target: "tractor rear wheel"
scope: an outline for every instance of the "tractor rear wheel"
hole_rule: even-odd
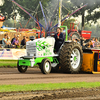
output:
[[[63,47],[61,49],[59,56],[61,68],[63,72],[78,73],[81,69],[81,67],[83,59],[83,55],[82,48],[79,43],[73,42],[69,42],[71,43],[64,43]]]
[[[43,59],[42,63],[41,64],[41,72],[44,74],[49,74],[51,71],[51,63],[49,59]]]

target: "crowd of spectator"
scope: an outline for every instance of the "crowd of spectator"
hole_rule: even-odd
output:
[[[89,40],[90,41],[85,43],[86,39],[83,43],[83,47],[86,48],[90,48],[99,49],[100,47],[100,43],[97,38],[93,38]]]
[[[25,36],[23,36],[23,38],[19,43],[19,37],[20,39],[19,35],[16,35],[16,33],[12,39],[9,39],[11,38],[7,35],[9,34],[5,34],[3,39],[2,40],[2,48],[26,48],[26,42],[30,41],[29,40],[29,38]],[[83,38],[79,39],[74,39],[71,41],[78,42],[82,45],[83,49],[90,48],[100,49],[100,43],[97,38],[93,38],[89,40],[87,40]],[[69,40],[71,40],[70,36],[68,39]]]
[[[100,43],[97,38],[94,38],[87,40],[83,38],[79,39],[75,39],[74,42],[80,42],[81,46],[82,44],[83,49],[87,49],[91,48],[92,50],[92,48],[96,49],[100,49]]]
[[[18,34],[17,36],[16,33],[12,39],[9,39],[11,38],[7,35],[9,34],[5,34],[3,39],[2,40],[2,48],[25,48],[26,46],[26,42],[29,41],[28,37],[24,36],[23,35],[23,39],[22,39],[20,44],[19,39],[20,38]]]

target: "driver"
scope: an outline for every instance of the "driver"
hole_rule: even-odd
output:
[[[54,52],[57,53],[59,51],[60,47],[63,43],[64,41],[64,36],[62,32],[61,34],[61,28],[59,27],[57,28],[57,32],[54,36],[55,40]]]

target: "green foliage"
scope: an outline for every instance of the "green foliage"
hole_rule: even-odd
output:
[[[26,23],[29,21],[24,19],[25,18],[20,18],[17,22],[16,20],[16,25],[14,25],[14,20],[12,19],[4,20],[6,21],[2,24],[5,25],[3,26],[10,27],[22,28],[26,27],[24,28],[29,28],[30,29],[34,27],[35,25],[35,23],[33,19],[30,20],[28,24]],[[20,26],[22,25],[22,27]],[[21,25],[20,24],[21,22]],[[27,25],[26,25],[26,24],[27,24]]]
[[[17,15],[18,12],[20,16],[26,18],[24,19],[29,19],[30,18],[28,14],[27,14],[12,2],[12,0],[3,0],[5,1],[3,6],[0,7],[1,13],[5,15],[5,13],[8,17],[8,19],[10,18],[14,18],[12,17]],[[15,2],[16,2],[24,8],[31,14],[34,15],[36,9],[39,3],[39,0],[28,0],[30,1],[26,0],[15,0]],[[50,0],[42,0],[43,7],[44,5],[45,7]],[[39,17],[40,18],[42,18],[42,12],[38,13]],[[40,11],[40,7],[39,7],[37,12]]]
[[[0,6],[0,10],[2,14],[7,15],[9,15],[8,18],[12,17],[13,8],[13,4],[12,4],[11,0],[7,0],[5,1],[3,6]]]
[[[14,21],[14,16],[17,16],[18,13],[21,17],[20,19],[16,24],[17,29],[20,25],[19,24],[20,21],[23,25],[22,26],[24,27],[26,22],[23,20],[25,22],[22,22],[23,17],[26,21],[27,20],[31,17],[27,14],[21,9],[12,2],[10,1],[12,0],[5,0],[5,1],[4,5],[0,8],[2,14],[3,12],[4,16],[6,13],[8,17],[9,20],[9,18],[13,18]],[[39,0],[29,0],[31,1],[25,0],[15,0],[15,2],[17,2],[19,4],[31,14],[35,17],[37,16],[40,22],[42,22],[42,24],[44,24],[44,20],[40,21],[42,18],[43,20],[43,15],[39,4]],[[52,26],[53,25],[59,21],[57,21],[58,19],[58,9],[57,4],[58,6],[58,0],[41,0],[43,6],[44,12],[46,16],[48,23],[53,15],[54,15],[52,22]],[[67,0],[62,2],[64,6],[62,8],[62,16],[64,16],[68,14],[68,13],[72,13],[70,11],[70,7],[71,3],[67,2],[69,1]],[[10,22],[11,24],[7,23],[10,21],[6,21],[5,20],[4,25],[9,24],[8,26],[11,27],[15,25],[14,24],[13,25],[11,20]],[[30,26],[27,27],[30,28],[34,25],[31,25],[32,23],[31,24],[29,22],[28,26],[30,24],[30,25]],[[56,13],[54,13],[55,9],[57,9]],[[9,8],[7,8],[7,5],[9,5]],[[31,22],[34,22],[34,20],[31,20]],[[67,5],[67,9],[66,7]],[[12,24],[12,26],[10,25]],[[10,9],[12,10],[9,10]]]
[[[14,20],[9,20],[11,19],[7,20],[6,20],[3,25],[7,27],[13,27],[14,25]]]
[[[62,15],[64,16],[68,14],[71,14],[72,12],[72,8],[73,6],[71,2],[67,2],[70,0],[62,0]]]
[[[66,16],[69,12],[70,15],[71,13],[85,4],[88,3],[88,5],[87,6],[83,8],[72,16],[77,17],[78,15],[82,15],[84,12],[85,11],[89,12],[88,13],[87,17],[86,15],[85,18],[85,22],[89,22],[90,20],[95,22],[96,24],[98,18],[99,19],[100,17],[100,12],[99,10],[94,12],[94,10],[100,8],[100,0],[61,0],[63,1],[62,4],[63,4],[62,11],[62,17]],[[27,14],[21,9],[17,6],[10,0],[4,0],[4,5],[2,6],[0,6],[0,9],[1,13],[8,16],[8,20],[9,18],[13,18],[13,20],[15,15],[16,17],[18,13],[22,18],[29,20],[28,19],[30,18],[28,14]],[[17,2],[19,4],[31,14],[36,17],[36,13],[37,14],[39,21],[44,18],[43,17],[43,16],[39,3],[40,0],[15,0],[15,2]],[[56,14],[53,14],[58,4],[58,0],[41,0],[44,10],[44,12],[47,18],[48,23],[49,22],[51,17],[54,15],[55,15],[53,20],[52,20],[53,22],[53,26],[56,21],[57,23],[58,17],[58,12],[57,10]]]
[[[16,28],[20,28],[24,28],[26,24],[27,24],[26,28],[30,28],[30,29],[34,27],[35,25],[35,23],[33,19],[32,18],[28,24],[27,25],[28,20],[26,20],[22,18],[20,19],[19,20],[16,24]],[[75,21],[74,17],[73,19],[69,18],[65,21],[64,21],[63,25],[67,26],[69,30],[70,26],[70,23],[74,23]],[[7,19],[4,23],[5,26],[10,27],[14,27],[14,20],[10,19],[8,21]],[[56,24],[58,22],[57,20]],[[22,25],[22,27],[20,26]],[[20,22],[20,23],[19,24],[19,22]],[[21,25],[20,24],[21,22]]]
[[[68,18],[64,23],[64,24],[62,25],[67,26],[68,29],[70,29],[70,23],[75,23],[75,19],[72,19]]]
[[[85,12],[83,11],[87,11],[88,13],[88,14],[85,19],[87,19],[85,21],[87,22],[91,20],[95,22],[96,24],[98,18],[99,19],[100,18],[99,14],[100,16],[100,11],[96,11],[94,12],[95,9],[100,8],[100,0],[71,0],[71,1],[73,5],[73,6],[72,10],[76,9],[87,3],[88,3],[88,5],[73,15],[75,16],[75,17],[79,15],[81,15]]]

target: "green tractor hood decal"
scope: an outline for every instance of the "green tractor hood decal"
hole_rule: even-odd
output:
[[[36,44],[37,47],[35,47],[39,50],[37,51],[41,51],[45,49],[48,49],[48,47],[52,46],[48,43],[44,41],[38,41]]]

